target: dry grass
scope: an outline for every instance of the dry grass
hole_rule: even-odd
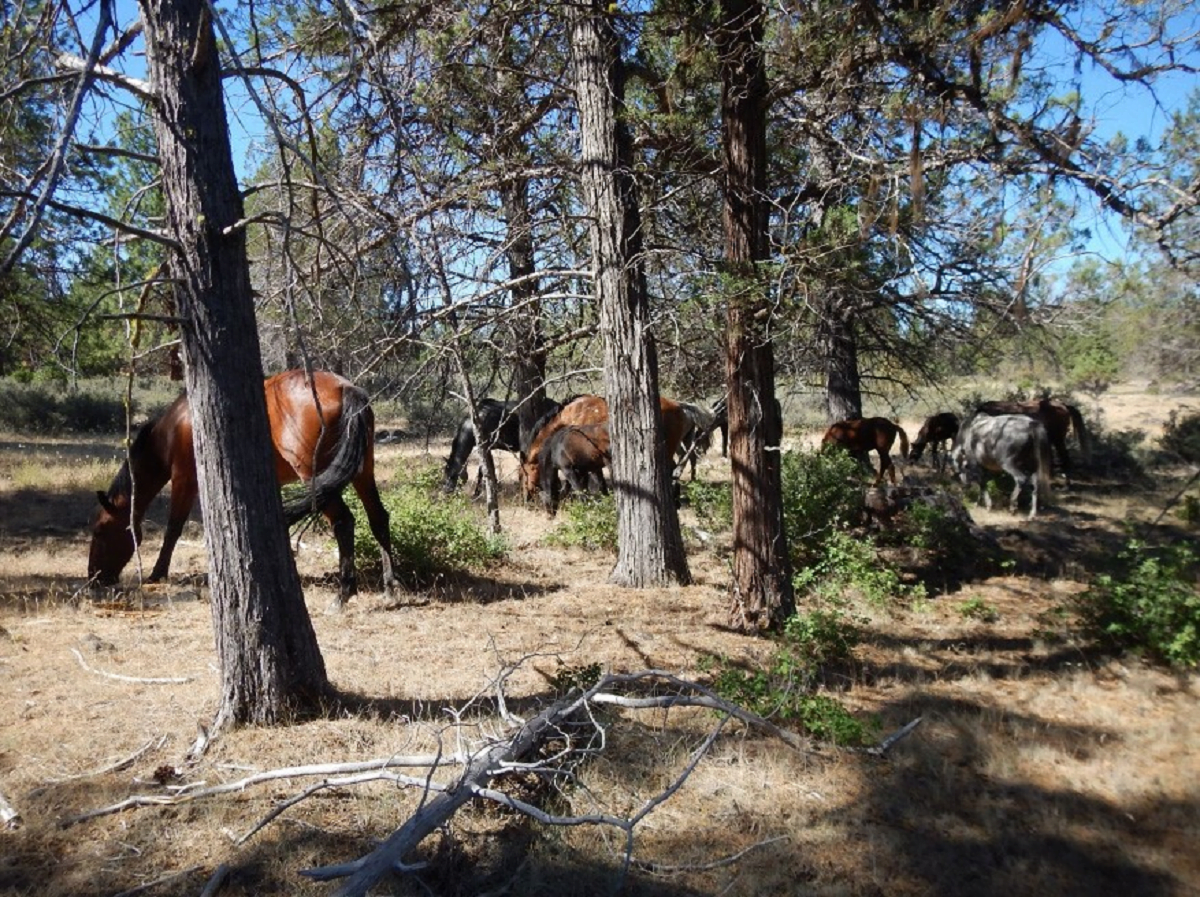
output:
[[[1126,660],[1103,658],[1042,638],[1043,614],[1081,586],[1092,564],[1111,550],[1124,517],[1156,514],[1163,495],[1083,485],[1058,497],[1058,510],[1030,525],[1001,512],[979,517],[1021,560],[1009,574],[968,584],[959,592],[883,612],[874,607],[858,670],[838,696],[857,712],[876,715],[887,732],[920,715],[924,723],[884,760],[832,749],[808,756],[731,726],[681,790],[638,828],[634,868],[623,893],[782,895],[1200,894],[1197,681]],[[38,445],[0,439],[0,677],[0,791],[23,814],[24,827],[0,835],[0,895],[115,895],[176,872],[181,874],[139,893],[194,896],[220,863],[234,868],[220,894],[326,894],[333,889],[301,879],[297,870],[360,856],[407,817],[419,795],[380,784],[323,792],[287,812],[240,848],[233,844],[277,804],[312,783],[288,780],[181,807],[136,809],[60,829],[58,821],[137,793],[163,793],[155,770],[177,765],[218,695],[199,526],[190,526],[178,552],[171,585],[145,589],[137,610],[73,600],[85,566],[91,495],[116,470],[111,446]],[[330,678],[358,707],[283,728],[236,731],[219,740],[185,781],[214,784],[264,769],[424,752],[436,746],[453,708],[486,690],[501,666],[528,658],[507,687],[521,713],[546,700],[555,673],[594,662],[617,671],[654,667],[698,677],[705,654],[753,664],[771,653],[769,644],[725,630],[726,548],[691,546],[694,586],[639,592],[616,590],[604,582],[612,559],[545,545],[551,521],[507,497],[502,515],[514,557],[468,590],[449,584],[396,601],[364,593],[342,615],[325,615],[335,560],[329,545],[309,537],[297,554]],[[590,827],[547,831],[485,806],[472,806],[422,847],[422,882],[395,878],[376,894],[601,894],[616,883],[621,842],[615,833]],[[614,712],[606,752],[578,770],[577,783],[557,796],[533,780],[521,786],[559,812],[631,812],[673,780],[715,721],[707,712]],[[1131,396],[1129,415],[1148,415],[1147,430],[1176,406]],[[418,449],[383,447],[379,467],[385,474],[420,458]],[[996,609],[993,623],[962,614],[971,598]],[[721,458],[708,457],[701,475],[726,476]],[[151,744],[128,768],[101,771]],[[128,681],[186,676],[186,684]],[[62,473],[38,482],[40,467]]]

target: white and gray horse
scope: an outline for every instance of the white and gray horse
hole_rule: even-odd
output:
[[[988,472],[1004,472],[1012,476],[1016,484],[1010,499],[1010,509],[1015,511],[1023,488],[1027,485],[1031,488],[1030,519],[1037,514],[1039,492],[1045,504],[1049,497],[1051,468],[1051,443],[1045,427],[1037,420],[1021,414],[996,415],[977,414],[962,424],[951,452],[951,459],[964,485],[976,477],[981,485],[983,502],[990,511],[992,504],[986,481]]]

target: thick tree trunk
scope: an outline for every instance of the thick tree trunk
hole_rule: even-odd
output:
[[[624,71],[618,50],[619,45],[602,0],[592,2],[571,7],[572,52],[581,132],[581,173],[584,196],[589,209],[594,287],[600,308],[600,326],[604,341],[604,367],[612,450],[612,481],[617,504],[619,555],[610,581],[623,586],[644,587],[691,581],[672,492],[671,469],[662,434],[656,349],[650,327],[637,188],[631,172],[632,140],[619,115],[624,103]]]
[[[325,667],[305,605],[284,522],[271,453],[258,340],[243,228],[236,226],[244,214],[232,163],[221,85],[219,61],[206,0],[141,0],[150,73],[155,93],[155,122],[169,230],[180,245],[180,257],[173,264],[185,362],[186,384],[192,410],[201,501],[210,560],[210,580],[216,644],[222,672],[222,693],[216,724],[275,722],[294,706],[313,703],[329,690]]]
[[[835,300],[826,303],[826,310],[819,329],[819,335],[825,370],[827,415],[830,423],[862,417],[862,398],[856,336],[851,315]]]
[[[765,125],[767,89],[762,56],[763,12],[758,0],[722,0],[722,22],[717,35],[723,78],[722,102],[725,185],[724,225],[726,245],[725,268],[729,287],[726,365],[733,491],[734,548],[733,601],[730,611],[730,625],[747,632],[779,627],[794,611],[791,569],[783,523],[780,444],[782,423],[776,411],[773,351],[768,328],[770,318],[766,287],[756,265],[768,257]]]
[[[516,399],[521,403],[518,410],[522,440],[546,410],[545,374],[546,354],[541,326],[541,308],[539,300],[528,193],[528,181],[524,178],[515,178],[504,183],[501,188],[501,198],[507,231],[506,255],[508,260],[513,312],[509,325],[512,336],[514,370],[513,389]]]

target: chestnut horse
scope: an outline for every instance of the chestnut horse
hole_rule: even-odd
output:
[[[531,441],[521,460],[522,478],[528,498],[534,498],[537,494],[540,482],[539,455],[544,444],[554,432],[565,426],[580,425],[608,424],[608,409],[606,400],[596,395],[582,395],[568,402],[557,412],[544,417],[535,428]],[[663,422],[667,463],[671,462],[678,448],[688,421],[681,406],[670,399],[660,398],[660,406]]]
[[[868,453],[874,449],[880,457],[880,468],[874,484],[877,488],[882,481],[885,473],[890,473],[891,483],[896,484],[895,469],[889,453],[897,434],[900,438],[901,458],[906,457],[909,451],[908,436],[899,425],[884,417],[874,417],[837,422],[828,428],[822,441],[822,447],[833,445],[841,446],[866,466],[870,466]]]
[[[310,382],[304,371],[294,370],[268,378],[264,386],[277,478],[281,485],[301,480],[308,486],[301,497],[285,502],[285,518],[290,526],[319,509],[329,520],[339,548],[340,599],[344,600],[356,591],[354,559],[354,517],[340,495],[346,484],[352,484],[365,509],[373,535],[381,547],[385,588],[395,585],[388,514],[381,501],[374,476],[374,419],[367,393],[335,373],[315,371]],[[147,582],[166,579],[174,548],[199,493],[191,416],[186,395],[181,395],[169,408],[140,428],[123,464],[106,493],[97,492],[101,507],[93,528],[88,567],[89,580],[100,585],[115,584],[141,540],[141,525],[148,506],[169,481],[171,485],[169,518],[158,558]]]
[[[926,419],[912,445],[908,460],[914,463],[919,460],[926,445],[930,446],[932,466],[939,472],[945,467],[946,454],[939,457],[939,451],[944,448],[944,443],[954,441],[959,429],[959,418],[951,412],[943,412],[931,416]]]
[[[1040,421],[1045,428],[1051,444],[1069,481],[1071,462],[1066,446],[1066,439],[1069,431],[1073,425],[1082,453],[1087,454],[1090,448],[1089,439],[1081,413],[1077,407],[1054,399],[1045,398],[1035,402],[1003,401],[989,401],[978,405],[977,412],[991,416],[1011,414],[1022,414]]]

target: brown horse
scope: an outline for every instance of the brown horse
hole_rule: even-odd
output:
[[[558,429],[543,443],[539,455],[539,475],[541,498],[546,509],[553,517],[563,493],[560,487],[559,475],[561,471],[570,492],[585,493],[594,482],[602,495],[609,491],[602,470],[611,463],[609,430],[607,423],[564,426]]]
[[[1022,414],[1038,420],[1042,423],[1068,480],[1070,476],[1071,462],[1066,445],[1066,439],[1069,431],[1073,425],[1082,453],[1087,454],[1090,449],[1089,439],[1081,413],[1077,407],[1054,399],[1045,398],[1039,401],[1020,402],[1016,401],[988,401],[979,405],[977,411],[990,416],[1009,414]]]
[[[266,403],[273,445],[276,475],[281,486],[299,480],[308,484],[302,496],[285,503],[285,516],[289,526],[319,509],[330,521],[339,549],[340,596],[343,600],[356,592],[354,557],[354,517],[340,494],[348,483],[352,484],[366,511],[371,529],[381,548],[385,587],[394,586],[388,514],[382,504],[374,477],[373,415],[366,392],[336,374],[316,371],[310,381],[303,371],[293,370],[265,380]],[[165,412],[140,427],[125,461],[106,493],[97,492],[101,507],[93,528],[88,567],[89,579],[98,584],[115,584],[141,540],[141,525],[148,506],[169,481],[171,485],[169,516],[163,543],[148,583],[167,578],[173,551],[199,492],[190,408],[185,394],[180,396]]]
[[[890,473],[891,483],[896,484],[895,468],[890,457],[890,450],[898,434],[900,438],[901,457],[906,457],[909,451],[908,436],[899,425],[882,416],[837,422],[828,428],[822,441],[822,447],[833,445],[841,446],[866,466],[870,466],[868,453],[873,450],[879,454],[880,468],[874,484],[878,487],[886,473]]]
[[[926,445],[930,445],[931,461],[935,469],[941,471],[945,466],[946,455],[939,456],[939,451],[944,448],[944,443],[955,439],[959,429],[959,418],[951,412],[943,412],[927,417],[912,445],[908,458],[910,462],[916,463],[920,458]]]
[[[584,395],[571,400],[556,413],[541,421],[521,461],[521,473],[527,496],[532,499],[537,496],[540,480],[539,456],[543,446],[553,433],[564,426],[579,425],[608,424],[608,407],[605,399],[594,395]],[[688,423],[687,417],[679,404],[669,399],[660,398],[660,408],[662,415],[668,464],[673,459]]]

